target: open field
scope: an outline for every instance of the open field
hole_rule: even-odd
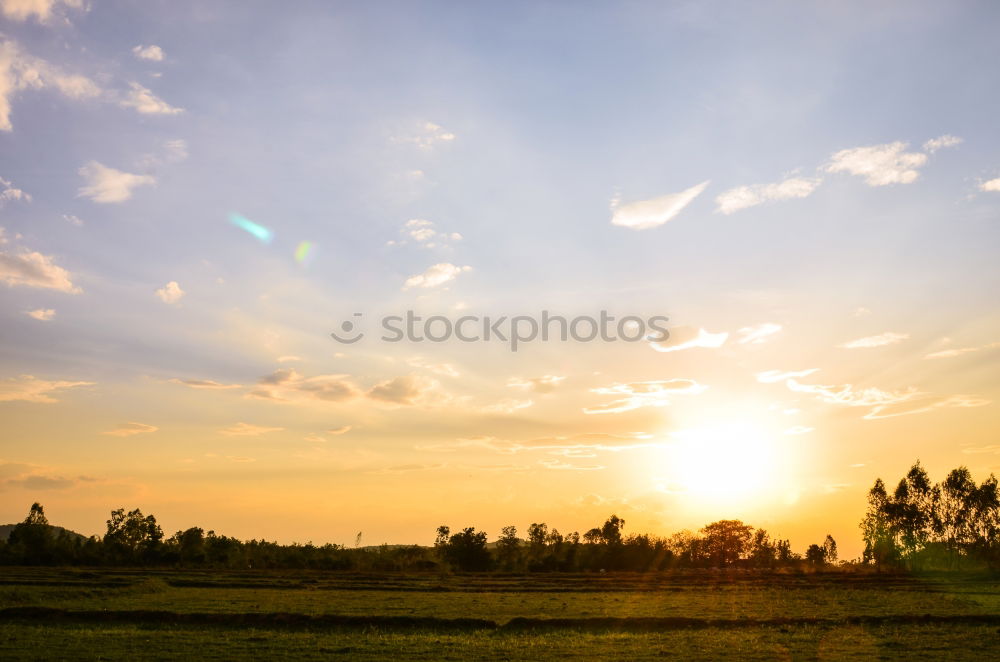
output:
[[[235,572],[4,568],[0,577],[0,657],[7,659],[158,659],[191,656],[209,658],[294,656],[300,659],[319,659],[339,655],[355,659],[487,659],[592,658],[613,655],[627,659],[715,659],[731,653],[745,659],[906,659],[947,655],[953,659],[985,659],[1000,653],[1000,577],[976,575],[885,576],[838,573],[810,575],[665,574],[497,576],[493,575],[386,575],[277,571]]]

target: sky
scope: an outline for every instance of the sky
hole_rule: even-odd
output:
[[[487,530],[545,522],[563,532],[585,531],[617,512],[629,531],[663,535],[737,517],[804,547],[832,533],[845,557],[858,556],[866,492],[877,476],[893,485],[918,458],[936,480],[963,464],[980,480],[1000,470],[1000,308],[1000,129],[999,6],[990,2],[509,2],[216,2],[109,0],[0,0],[0,522],[16,522],[39,500],[53,523],[99,535],[110,510],[123,506],[154,514],[168,534],[195,525],[236,537],[320,543],[430,543],[438,524]],[[668,337],[639,330],[635,340],[492,340],[386,341],[381,322],[407,313],[448,319],[559,316],[667,317]]]

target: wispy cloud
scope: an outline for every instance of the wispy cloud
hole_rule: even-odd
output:
[[[566,378],[566,376],[554,375],[544,375],[544,376],[525,378],[515,377],[508,380],[507,385],[510,387],[533,391],[539,393],[548,393],[554,391]]]
[[[338,402],[349,400],[360,395],[360,390],[348,380],[346,375],[321,375],[309,378],[304,377],[291,368],[278,370],[258,380],[257,386],[247,395],[257,398],[281,402],[311,401]]]
[[[611,222],[615,225],[636,230],[648,229],[660,226],[674,218],[707,188],[709,182],[707,180],[683,191],[648,200],[634,202],[614,207]]]
[[[226,436],[258,436],[269,433],[283,430],[285,428],[277,427],[269,427],[250,424],[243,422],[239,422],[229,427],[219,430],[219,434]]]
[[[0,177],[0,208],[7,202],[12,201],[17,201],[30,202],[32,199],[31,195],[19,188],[14,187],[12,182]]]
[[[439,263],[430,267],[423,273],[412,276],[406,280],[403,289],[420,288],[434,288],[454,280],[460,274],[471,270],[471,266],[459,266],[449,263]]]
[[[618,396],[616,399],[600,405],[583,409],[584,414],[600,414],[619,413],[643,407],[659,407],[669,405],[671,397],[675,395],[695,395],[704,392],[708,387],[689,379],[671,379],[665,380],[614,384],[613,386],[590,389],[595,393],[612,396]]]
[[[167,380],[172,383],[196,389],[219,390],[225,390],[241,388],[241,384],[227,384],[218,382],[211,380],[185,379],[174,378]]]
[[[664,341],[651,341],[650,345],[655,351],[666,353],[695,348],[717,348],[725,344],[729,336],[728,332],[711,333],[702,328],[696,329],[689,327],[675,327],[670,330],[669,337]]]
[[[860,338],[840,344],[838,347],[847,349],[872,348],[884,346],[898,343],[909,338],[909,334],[892,332],[885,332],[881,334]]]
[[[1000,178],[995,178],[990,180],[982,182],[979,187],[981,191],[986,192],[1000,192]]]
[[[742,186],[725,191],[716,198],[717,211],[727,215],[748,208],[763,204],[767,202],[805,198],[812,194],[820,184],[822,180],[818,178],[790,177],[776,183],[748,186]]]
[[[53,17],[57,9],[61,7],[79,9],[83,7],[83,0],[0,0],[0,10],[7,19],[24,22],[33,17],[40,23],[48,23]]]
[[[129,422],[116,425],[113,429],[105,431],[101,434],[112,436],[126,437],[141,434],[151,433],[158,430],[157,426],[134,422]]]
[[[50,289],[71,294],[78,294],[83,290],[74,285],[67,270],[55,264],[52,257],[22,248],[13,252],[0,249],[0,281],[10,286],[21,286],[44,289]],[[0,244],[6,243],[0,240]]]
[[[412,241],[423,248],[450,247],[452,243],[463,240],[462,234],[455,232],[445,232],[438,230],[433,222],[425,219],[416,218],[408,220],[400,231],[404,238],[400,240],[390,240],[387,244],[391,246],[404,245]]]
[[[411,132],[393,137],[392,141],[397,143],[412,144],[423,150],[429,150],[439,143],[449,143],[455,140],[457,136],[452,132],[433,122],[428,121],[420,124],[416,129]]]
[[[37,310],[27,311],[26,314],[34,319],[41,321],[49,321],[53,319],[56,313],[55,309],[35,309]]]
[[[771,370],[758,373],[755,376],[758,382],[765,383],[773,383],[807,376],[819,370],[814,368],[797,371],[789,371]]]
[[[736,332],[739,337],[736,344],[760,344],[766,342],[774,335],[778,333],[783,329],[782,325],[774,323],[763,323],[753,326],[745,327],[740,329]]]
[[[963,139],[959,137],[948,134],[943,135],[926,141],[923,145],[924,150],[932,154],[940,149],[953,147],[962,143]]]
[[[589,456],[595,452],[614,452],[660,445],[660,442],[645,434],[625,434],[587,433],[573,435],[544,437],[522,440],[503,439],[491,436],[472,437],[449,442],[418,446],[418,450],[445,452],[454,452],[466,449],[484,449],[503,454],[514,454],[533,451],[540,451],[578,457]]]
[[[98,97],[101,93],[101,89],[87,77],[66,73],[46,61],[24,53],[17,44],[11,41],[2,41],[0,45],[0,131],[11,131],[11,101],[16,93],[26,90],[38,90],[53,89],[69,99],[84,99]],[[14,7],[8,0],[3,6],[6,15],[9,8]],[[25,16],[35,13],[41,16],[41,11],[30,10]],[[16,5],[23,8],[31,6],[31,2],[23,5]],[[39,3],[36,7],[41,7],[43,3]]]
[[[113,203],[122,202],[131,198],[133,189],[140,186],[151,185],[155,183],[155,178],[150,175],[144,175],[129,173],[105,166],[97,161],[90,161],[79,169],[79,173],[88,183],[78,190],[78,195],[99,203]]]
[[[40,379],[30,375],[21,375],[21,376],[0,381],[0,402],[11,401],[22,401],[38,403],[53,403],[58,402],[52,394],[68,389],[93,385],[93,382],[60,380],[50,380]]]
[[[158,97],[151,90],[136,82],[129,82],[130,91],[119,102],[121,106],[134,109],[138,112],[144,114],[173,115],[183,113],[183,108],[175,107]]]
[[[852,175],[864,177],[870,186],[883,186],[893,184],[910,184],[919,177],[918,169],[927,163],[927,154],[916,152],[906,152],[907,143],[898,141],[891,143],[847,149],[835,153],[826,167],[826,172],[835,173],[845,172]]]
[[[955,348],[943,350],[927,354],[922,358],[926,359],[932,359],[951,358],[962,355],[975,352],[992,349],[1000,347],[1000,342],[995,342],[974,347]]]

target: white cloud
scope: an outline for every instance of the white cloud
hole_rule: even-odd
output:
[[[510,414],[518,410],[528,408],[534,405],[534,401],[530,400],[507,399],[482,407],[478,410],[483,413],[492,414],[497,413]]]
[[[412,276],[406,280],[403,289],[418,288],[433,288],[453,280],[460,274],[471,270],[471,266],[462,266],[460,267],[450,263],[439,263],[430,267],[423,273]]]
[[[760,344],[766,342],[769,337],[780,332],[783,328],[782,325],[774,323],[764,323],[754,326],[742,328],[736,332],[740,337],[736,344]]]
[[[167,162],[174,163],[185,160],[189,155],[187,142],[182,139],[169,140],[164,143],[164,147]]]
[[[966,354],[1000,347],[1000,342],[994,342],[982,346],[958,348],[943,350],[925,355],[923,359],[933,359],[950,358]]]
[[[21,376],[0,381],[0,402],[11,401],[22,401],[38,403],[53,403],[58,401],[52,396],[54,392],[76,387],[93,385],[94,382],[57,380],[54,381],[39,379],[31,375],[21,375]]]
[[[688,394],[696,395],[705,391],[708,387],[689,379],[670,379],[666,380],[626,383],[620,383],[607,387],[591,389],[592,392],[605,395],[619,396],[617,399],[597,406],[583,409],[584,414],[595,414],[618,413],[649,406],[658,407],[669,405],[671,396]]]
[[[984,192],[1000,192],[1000,178],[996,178],[980,183],[980,190]]]
[[[705,181],[681,192],[667,195],[644,201],[639,201],[616,207],[613,211],[611,224],[638,230],[647,229],[660,226],[674,218],[689,204],[704,191],[710,181]]]
[[[154,45],[145,46],[143,45],[137,45],[132,50],[133,54],[140,59],[158,62],[162,61],[164,58],[164,53],[160,46]]]
[[[434,363],[426,361],[423,357],[417,356],[411,358],[407,361],[408,365],[417,368],[421,368],[442,376],[455,377],[460,376],[460,372],[456,366],[450,363]]]
[[[125,201],[131,198],[133,189],[139,186],[155,184],[155,178],[149,175],[141,175],[129,173],[105,166],[96,161],[90,161],[79,169],[79,174],[87,180],[87,185],[82,187],[78,190],[78,196],[88,198],[98,203],[113,203]]]
[[[125,98],[120,101],[120,106],[133,108],[143,114],[158,114],[171,115],[183,113],[184,109],[172,106],[168,103],[158,97],[149,89],[136,82],[129,83],[130,91]]]
[[[359,390],[348,380],[346,375],[321,375],[309,378],[304,377],[293,369],[288,368],[278,370],[259,379],[256,388],[247,395],[250,397],[286,403],[318,400],[324,402],[339,402],[349,400],[359,395]]]
[[[91,80],[83,76],[67,74],[45,61],[23,53],[13,41],[0,42],[0,130],[7,131],[13,130],[10,119],[12,98],[19,92],[26,90],[54,89],[65,96],[74,99],[84,99],[98,96],[101,92],[100,88]]]
[[[54,290],[66,293],[75,294],[83,291],[73,284],[67,271],[53,262],[52,257],[22,249],[15,253],[0,251],[0,281],[10,286],[22,286]]]
[[[268,427],[249,424],[243,422],[239,422],[229,427],[219,430],[219,434],[226,436],[258,436],[267,433],[284,430],[280,427]]]
[[[584,457],[593,457],[595,452],[616,452],[661,445],[649,435],[639,434],[627,434],[587,433],[568,436],[558,436],[538,438],[526,440],[510,440],[489,436],[475,437],[417,447],[418,451],[453,452],[469,448],[481,448],[503,454],[515,454],[525,452],[538,451],[567,456]]]
[[[460,233],[454,232],[449,233],[437,230],[434,223],[428,220],[416,218],[408,220],[399,231],[409,239],[387,241],[387,245],[392,246],[406,245],[411,240],[423,247],[428,248],[442,247],[449,248],[451,243],[460,241],[464,238]]]
[[[988,405],[992,401],[975,396],[962,394],[942,397],[919,391],[913,388],[900,391],[891,391],[874,388],[855,389],[851,384],[834,386],[801,384],[792,378],[785,382],[789,389],[796,392],[812,394],[824,403],[853,407],[866,407],[870,410],[862,417],[867,420],[875,420],[915,414],[950,408],[970,408]]]
[[[68,8],[80,9],[83,5],[83,0],[0,0],[0,10],[6,18],[17,21],[25,21],[34,16],[41,23],[46,23],[52,18],[54,9],[59,6],[64,6]]]
[[[103,432],[104,435],[124,437],[133,436],[139,434],[152,433],[159,429],[155,426],[134,422],[117,424],[113,429]]]
[[[729,336],[728,332],[711,333],[702,328],[696,330],[690,327],[677,327],[670,330],[670,334],[666,341],[658,342],[650,342],[650,346],[656,351],[664,353],[684,350],[694,348],[717,348],[722,346],[727,340]]]
[[[226,384],[210,380],[184,379],[173,378],[168,380],[171,383],[182,385],[190,388],[199,389],[224,390],[240,388],[243,387],[239,384]]]
[[[776,201],[808,197],[820,184],[822,180],[817,178],[807,178],[795,177],[786,179],[780,182],[762,185],[742,186],[725,191],[716,198],[717,211],[727,215],[740,210],[759,205],[769,201]]]
[[[826,167],[827,172],[834,173],[843,172],[864,177],[870,186],[881,186],[900,183],[905,184],[911,183],[919,177],[918,169],[924,165],[928,158],[926,154],[915,152],[904,152],[908,145],[904,142],[898,141],[892,143],[846,149],[835,153]]]
[[[366,394],[368,398],[397,405],[413,405],[425,401],[429,395],[435,391],[438,385],[434,380],[412,375],[404,375],[380,383],[371,388]]]
[[[156,290],[155,293],[164,303],[171,304],[177,303],[185,294],[176,281],[170,281],[162,288]]]
[[[83,226],[84,224],[83,220],[78,217],[74,215],[69,214],[65,214],[61,217],[69,223],[78,227]]]
[[[806,369],[798,371],[787,371],[771,370],[758,373],[755,376],[758,382],[763,383],[773,383],[806,376],[816,372],[819,369]]]
[[[0,206],[9,201],[19,201],[30,202],[32,199],[31,195],[18,188],[14,187],[12,183],[0,176]]]
[[[39,321],[48,321],[53,319],[56,313],[55,309],[38,309],[26,312],[27,315]]]
[[[422,149],[427,150],[431,149],[438,143],[450,143],[456,139],[456,135],[437,124],[429,121],[419,126],[412,134],[394,137],[392,142],[413,144]]]
[[[850,349],[879,347],[897,343],[910,338],[909,334],[890,332],[886,332],[878,335],[865,337],[846,342],[837,347]]]
[[[933,153],[940,149],[957,146],[963,142],[962,138],[948,134],[926,141],[923,146],[924,150],[929,153]]]
[[[554,391],[566,378],[566,376],[552,375],[545,375],[540,377],[524,378],[517,377],[509,379],[507,385],[510,387],[523,389],[541,393],[548,393]]]
[[[799,435],[808,433],[813,431],[815,428],[804,426],[794,426],[783,431],[785,435]]]

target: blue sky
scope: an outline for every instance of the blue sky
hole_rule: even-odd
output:
[[[425,510],[391,516],[377,493],[389,474],[405,489],[422,493],[433,483],[460,492],[467,477],[510,491],[506,513],[490,511],[496,498],[469,492],[467,514],[493,527],[503,516],[530,518],[530,498],[509,485],[550,482],[553,517],[593,519],[612,506],[665,531],[699,524],[704,508],[684,516],[684,492],[673,478],[637,478],[635,466],[674,462],[666,440],[631,451],[546,448],[547,456],[468,442],[485,437],[519,440],[592,434],[646,434],[664,440],[689,428],[771,429],[759,412],[797,409],[803,418],[774,428],[795,430],[802,466],[782,469],[781,515],[761,497],[759,513],[796,533],[807,508],[834,512],[850,537],[864,490],[877,475],[899,475],[918,455],[938,473],[964,462],[981,475],[995,470],[997,309],[1000,167],[995,3],[430,3],[105,2],[2,0],[0,8],[0,168],[3,269],[0,273],[0,410],[4,410],[0,456],[15,519],[38,486],[81,529],[123,499],[186,523],[196,514],[176,486],[204,497],[223,482],[242,495],[270,475],[269,504],[305,495],[288,486],[314,473],[340,476],[387,541],[429,537],[447,497],[417,499]],[[389,312],[413,307],[432,313],[531,314],[545,308],[572,314],[608,310],[670,315],[680,340],[698,331],[728,335],[723,344],[660,353],[647,346],[535,345],[514,356],[498,346],[336,347],[327,334],[355,311]],[[643,384],[684,379],[709,387],[700,396],[666,396],[611,416],[586,415],[613,385]],[[365,400],[380,383],[406,386],[415,395],[382,408],[346,401],[299,401],[311,380],[348,385]],[[255,398],[253,383],[287,370],[283,406]],[[218,528],[251,537],[236,501],[221,504]],[[236,212],[274,231],[265,245],[228,222]],[[320,538],[305,522],[291,521],[264,532],[277,538]],[[871,397],[908,415],[864,420]],[[755,374],[812,370],[816,373],[766,383]],[[269,431],[219,436],[239,422]],[[314,246],[307,265],[293,257],[303,240]],[[450,443],[462,459],[427,451]],[[233,387],[189,389],[185,379]],[[331,527],[357,525],[331,513]]]

